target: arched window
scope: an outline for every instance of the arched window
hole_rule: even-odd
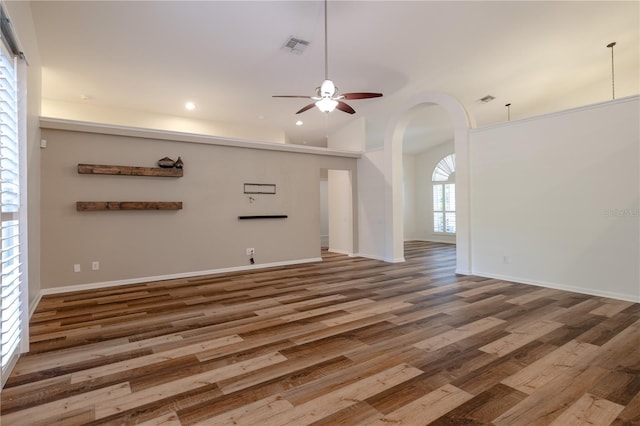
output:
[[[455,234],[456,230],[455,195],[455,154],[450,154],[442,159],[436,166],[432,174],[433,190],[433,231],[436,233]]]

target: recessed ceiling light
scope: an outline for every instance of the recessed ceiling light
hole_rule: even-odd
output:
[[[192,102],[188,102],[185,104],[185,108],[188,110],[194,110],[195,108],[195,104]]]
[[[91,99],[91,96],[86,94],[81,94],[80,96],[81,100],[82,100],[86,101]]]
[[[299,126],[303,125],[303,121],[299,120],[294,123],[298,126]]]

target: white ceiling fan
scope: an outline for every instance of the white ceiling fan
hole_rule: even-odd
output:
[[[327,26],[327,0],[324,0],[324,27],[325,67],[324,80],[320,86],[316,88],[315,96],[289,95],[275,95],[272,97],[287,98],[300,98],[311,99],[315,101],[296,112],[297,115],[316,106],[320,111],[327,113],[337,109],[353,115],[356,111],[342,100],[354,100],[381,97],[383,93],[361,92],[347,93],[339,94],[338,90],[333,81],[328,78],[328,59]]]

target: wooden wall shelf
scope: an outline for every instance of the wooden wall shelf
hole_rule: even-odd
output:
[[[123,210],[182,210],[182,202],[180,201],[165,202],[151,201],[78,201],[76,204],[76,211],[100,211]]]
[[[169,177],[183,177],[183,169],[175,168],[145,167],[122,166],[112,165],[82,164],[78,164],[78,174],[93,174],[112,175],[135,176]]]

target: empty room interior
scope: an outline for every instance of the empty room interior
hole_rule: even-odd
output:
[[[0,1],[0,46],[1,368],[0,423],[8,425],[537,425],[640,426],[640,1],[375,1],[371,0],[207,1]]]

